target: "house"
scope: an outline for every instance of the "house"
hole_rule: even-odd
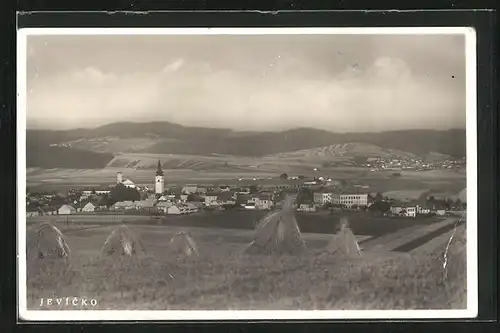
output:
[[[146,209],[153,208],[155,204],[155,200],[154,197],[148,197],[150,198],[136,202],[136,208],[141,209]]]
[[[41,213],[37,210],[28,210],[30,211],[26,211],[26,216],[27,218],[32,217],[39,216],[40,214]]]
[[[417,205],[417,214],[423,214],[421,215],[429,214],[431,213],[431,209],[429,208],[424,207]]]
[[[435,214],[438,216],[445,216],[446,214],[446,210],[444,209],[437,209],[436,211],[435,209]]]
[[[168,201],[168,198],[164,195],[163,195],[158,198],[158,202],[164,202]]]
[[[205,198],[205,206],[210,206],[212,202],[217,202],[219,197],[220,193],[212,192],[210,193],[206,193]]]
[[[394,205],[396,206],[391,206],[390,209],[392,214],[401,216],[406,217],[416,217],[418,209],[416,206]]]
[[[135,202],[129,201],[123,201],[121,202],[116,202],[113,206],[114,209],[117,210],[124,210],[135,209],[136,207],[136,206]]]
[[[189,214],[195,213],[199,211],[199,207],[196,205],[191,203],[187,203],[189,204],[185,204],[187,205],[185,206],[188,213]]]
[[[87,203],[82,209],[82,212],[94,212],[96,208],[96,206],[92,203],[91,202]]]
[[[185,205],[180,204],[178,205],[173,205],[167,208],[166,210],[166,214],[171,215],[179,215],[192,214],[197,212],[198,208],[194,205],[189,205],[191,204]]]
[[[255,202],[251,202],[249,200],[245,205],[244,203],[244,208],[250,210],[255,210],[256,208]]]
[[[202,187],[198,187],[197,191],[194,193],[203,194],[207,193],[207,188]]]
[[[262,210],[266,210],[271,209],[274,205],[274,203],[272,199],[273,195],[268,193],[262,193],[257,196],[257,200],[254,202],[255,204],[256,209]]]
[[[198,189],[198,186],[196,185],[185,185],[182,189],[182,193],[186,194],[190,194],[197,193]]]
[[[127,179],[121,183],[126,187],[131,188],[136,188],[136,187],[135,183],[131,180],[130,179]]]
[[[313,197],[314,204],[315,203],[320,205],[324,205],[328,203],[333,203],[333,193],[331,192],[323,192],[319,191],[321,192],[314,192]]]
[[[184,209],[182,206],[178,205],[172,205],[166,209],[165,213],[169,215],[180,215],[184,214]]]
[[[76,213],[76,209],[73,206],[65,204],[66,205],[61,206],[58,210],[58,214],[61,215],[67,215]]]
[[[304,203],[300,204],[296,211],[305,212],[316,212],[317,210],[317,209],[315,204],[311,204]]]
[[[236,200],[231,192],[223,192],[218,196],[217,201],[220,205],[234,205],[236,204]]]
[[[271,209],[274,205],[274,203],[272,200],[264,199],[263,200],[259,199],[258,201],[253,204],[255,204],[255,208],[259,210],[267,210]]]
[[[164,211],[162,212],[166,213],[168,208],[174,205],[173,203],[165,201],[161,201],[163,202],[158,202],[156,205],[156,209],[159,211]]]
[[[355,205],[360,206],[367,206],[368,204],[368,194],[344,194],[336,195],[332,194],[332,203],[347,206],[345,207],[350,208]]]
[[[112,192],[109,190],[96,190],[95,193],[99,195],[108,195]]]

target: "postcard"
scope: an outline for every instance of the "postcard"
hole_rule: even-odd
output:
[[[128,320],[389,319],[473,318],[478,312],[477,259],[476,32],[469,28],[417,28],[27,28],[18,30],[18,308],[20,318],[33,321]]]

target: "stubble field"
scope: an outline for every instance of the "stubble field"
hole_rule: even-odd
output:
[[[308,250],[302,256],[283,256],[279,257],[248,255],[242,253],[252,236],[252,231],[171,226],[129,225],[133,232],[141,238],[147,248],[147,254],[138,257],[114,259],[102,256],[99,250],[114,226],[85,224],[69,226],[57,223],[65,233],[72,251],[68,260],[34,260],[27,263],[27,283],[28,309],[49,309],[40,305],[40,298],[53,298],[71,296],[96,299],[98,303],[93,309],[161,310],[176,309],[180,310],[275,309],[302,309],[444,309],[465,307],[465,227],[458,227],[449,250],[448,277],[445,281],[442,256],[448,241],[443,236],[428,247],[424,244],[407,253],[390,252],[382,247],[375,251],[365,250],[361,258],[344,259],[325,253],[322,249],[335,236],[326,234],[303,234]],[[170,237],[179,230],[190,231],[198,246],[200,256],[196,258],[177,258],[170,254],[168,244]],[[400,231],[398,235],[388,233],[382,243],[389,243],[391,237],[402,237],[405,233]],[[362,243],[365,237],[359,236],[358,241]]]

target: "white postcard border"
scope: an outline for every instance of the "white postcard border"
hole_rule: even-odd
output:
[[[18,258],[18,315],[20,319],[31,321],[130,321],[165,320],[182,321],[205,320],[302,320],[325,319],[380,319],[384,320],[405,319],[474,318],[478,315],[477,238],[477,136],[476,121],[477,117],[476,76],[476,31],[469,27],[383,27],[381,28],[27,28],[19,29],[17,35],[17,186],[17,203],[18,219],[17,224]],[[466,38],[466,106],[467,122],[466,129],[467,215],[469,222],[466,229],[467,235],[467,310],[336,310],[254,311],[220,311],[216,310],[204,311],[151,311],[147,310],[133,311],[86,310],[76,311],[54,310],[27,310],[26,243],[26,212],[25,208],[26,194],[26,74],[27,50],[27,37],[31,35],[90,35],[229,35],[330,34],[408,35],[463,34]]]

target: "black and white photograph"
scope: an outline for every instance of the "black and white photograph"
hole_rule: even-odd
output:
[[[18,230],[19,314],[26,320],[164,320],[472,318],[477,315],[477,300],[476,39],[473,28],[404,28],[34,28],[18,30]]]

